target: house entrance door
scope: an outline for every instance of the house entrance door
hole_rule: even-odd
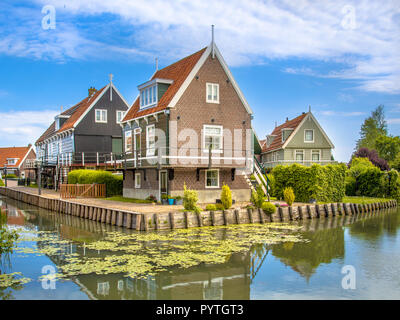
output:
[[[160,196],[160,201],[162,196],[163,195],[167,195],[168,193],[168,178],[167,171],[165,170],[163,170],[159,172],[159,178]]]

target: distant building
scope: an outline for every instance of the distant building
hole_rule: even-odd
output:
[[[321,164],[326,164],[333,163],[332,154],[333,144],[310,110],[308,113],[303,113],[299,116],[291,120],[286,119],[286,122],[276,127],[271,134],[267,135],[266,139],[260,140],[261,148],[261,162],[264,168],[272,168],[282,163],[283,165],[297,163],[305,165],[310,165],[314,163]]]
[[[29,170],[26,165],[29,160],[35,160],[36,156],[33,146],[30,144],[25,147],[10,147],[0,148],[0,167],[2,170],[2,174],[4,174],[6,169],[7,174],[14,174],[18,177],[23,178],[27,178],[29,177],[33,179],[35,178],[34,174],[34,170]]]

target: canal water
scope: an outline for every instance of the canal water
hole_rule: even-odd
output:
[[[393,209],[371,214],[362,214],[351,217],[324,218],[283,224],[249,225],[197,228],[164,232],[141,233],[37,208],[5,197],[0,197],[1,212],[7,215],[8,228],[17,231],[20,236],[12,253],[0,257],[0,299],[338,299],[400,299],[400,211]]]

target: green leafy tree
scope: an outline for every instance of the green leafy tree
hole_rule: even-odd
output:
[[[398,155],[400,151],[400,138],[397,136],[388,136],[382,135],[377,138],[375,143],[376,149],[380,157],[384,159],[390,163],[394,161]]]
[[[295,195],[293,189],[294,188],[288,187],[284,189],[283,192],[285,202],[290,206],[294,203],[295,197]]]
[[[361,127],[360,134],[360,138],[357,142],[356,149],[362,148],[375,149],[376,147],[376,139],[382,135],[387,136],[387,124],[384,118],[384,105],[380,105],[372,112],[371,116],[366,119],[365,120]]]

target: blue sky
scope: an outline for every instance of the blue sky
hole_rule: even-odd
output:
[[[214,1],[209,4],[199,0],[169,2],[165,1],[91,0],[35,0],[31,1],[3,0],[0,4],[0,104],[0,146],[25,145],[36,140],[47,127],[61,107],[68,108],[85,97],[90,86],[101,87],[108,83],[108,73],[114,73],[114,83],[130,104],[137,94],[137,87],[151,76],[155,68],[154,59],[158,56],[160,68],[208,45],[211,39],[210,25],[214,23],[216,43],[254,112],[253,125],[260,139],[273,130],[275,121],[281,124],[287,117],[292,118],[311,107],[313,112],[335,145],[334,155],[337,160],[348,161],[359,133],[360,125],[376,106],[384,104],[390,134],[400,135],[400,1],[254,1]],[[46,17],[49,7],[55,11],[55,29],[42,28],[50,21]]]

